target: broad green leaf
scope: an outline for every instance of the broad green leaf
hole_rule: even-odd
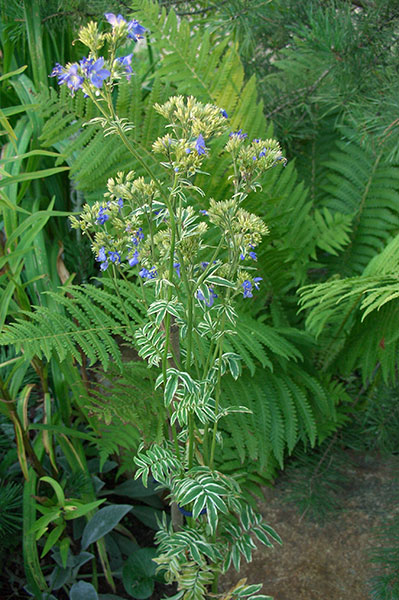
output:
[[[85,527],[82,537],[82,548],[85,549],[91,544],[104,536],[116,526],[119,522],[133,507],[129,505],[110,505],[99,510],[90,520]]]
[[[139,480],[128,480],[118,486],[111,491],[106,494],[109,495],[109,493],[116,494],[130,498],[136,499],[154,495],[156,493],[155,490],[156,485],[149,481],[147,487],[144,487],[143,483]]]
[[[88,582],[80,581],[78,583],[74,583],[70,590],[69,600],[98,600],[98,595],[93,585]]]
[[[162,521],[162,517],[165,512],[148,506],[137,506],[132,508],[132,513],[143,523],[148,527],[154,530],[158,530],[159,526],[158,522]]]
[[[154,580],[156,567],[156,563],[152,559],[156,557],[156,552],[155,548],[141,548],[128,558],[123,567],[122,571],[123,583],[126,591],[134,598],[138,600],[144,600],[151,597],[154,590]]]

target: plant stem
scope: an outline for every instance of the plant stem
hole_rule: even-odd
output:
[[[218,424],[217,418],[219,409],[221,392],[221,377],[222,365],[223,343],[223,339],[224,335],[223,333],[219,340],[219,355],[218,372],[218,376],[216,388],[215,409],[215,414],[216,418],[213,426],[210,457],[209,460],[209,466],[212,470],[213,467],[216,444],[216,439]],[[224,332],[225,320],[225,315],[223,315],[222,323],[221,328]]]

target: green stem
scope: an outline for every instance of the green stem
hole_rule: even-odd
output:
[[[174,256],[176,240],[176,222],[172,204],[171,202],[177,181],[177,176],[175,176],[170,196],[166,198],[166,202],[170,220],[171,236],[169,265],[169,281],[173,282],[174,268]],[[162,368],[164,387],[166,386],[167,378],[167,365],[170,340],[170,324],[171,316],[169,312],[165,316],[164,324],[165,328],[165,345],[162,363]],[[170,424],[171,429],[176,453],[179,460],[181,460],[180,451],[177,435],[177,432],[175,424]],[[168,285],[167,294],[167,300],[170,301],[172,294],[172,287]]]
[[[193,467],[194,449],[195,434],[194,427],[194,414],[192,410],[189,415],[189,439],[188,460],[188,468],[189,470]]]
[[[215,416],[217,417],[219,409],[221,392],[221,377],[222,363],[223,343],[223,339],[224,335],[223,333],[219,340],[219,355],[218,374],[218,378],[216,387],[215,402]],[[216,444],[216,439],[218,424],[218,420],[216,419],[213,426],[212,436],[210,457],[209,462],[209,466],[211,469],[213,468],[215,452]],[[222,327],[222,331],[224,330],[225,320],[225,315],[223,315]]]
[[[93,558],[91,562],[92,562],[92,584],[97,591],[98,589],[98,578],[97,563],[96,558]],[[91,544],[91,551],[95,557],[95,551],[94,544]]]
[[[152,170],[146,163],[127,137],[119,121],[116,116],[110,95],[109,90],[108,91],[108,107],[111,114],[106,116],[108,120],[112,119],[113,125],[117,128],[119,136],[126,147],[132,155],[141,165],[155,184],[164,199],[165,199],[168,205],[170,199],[164,190],[162,185],[154,174]],[[98,103],[96,103],[100,110],[104,115],[104,111],[100,107]]]

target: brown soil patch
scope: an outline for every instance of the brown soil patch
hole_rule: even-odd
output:
[[[229,572],[221,582],[225,590],[242,577],[246,577],[249,583],[264,583],[261,593],[270,595],[276,600],[365,600],[370,597],[367,583],[371,574],[371,566],[367,556],[368,550],[378,544],[372,533],[399,509],[394,501],[394,491],[398,484],[399,457],[387,459],[348,455],[348,482],[339,493],[340,510],[323,525],[310,521],[298,512],[297,508],[284,502],[284,478],[272,488],[264,489],[266,500],[260,504],[259,508],[265,519],[279,534],[283,541],[283,546],[277,546],[273,549],[261,548],[254,554],[252,563],[243,563],[238,577],[236,572]]]

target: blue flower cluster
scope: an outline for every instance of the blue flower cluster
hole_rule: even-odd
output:
[[[97,218],[97,222],[101,225],[104,225],[105,223],[109,218],[109,214],[103,211],[106,211],[106,208],[102,207],[99,210]]]
[[[109,267],[109,261],[116,264],[121,264],[121,258],[120,254],[116,251],[108,251],[108,257],[104,247],[101,247],[99,251],[97,258],[96,256],[96,261],[101,263],[99,268],[104,271]]]
[[[139,262],[139,253],[138,248],[142,240],[144,240],[144,234],[142,229],[141,226],[132,238],[132,242],[135,248],[133,254],[128,260],[128,262],[131,267],[136,266]]]
[[[242,133],[242,129],[240,129],[236,132],[231,132],[229,135],[229,137],[233,137],[235,136],[239,138],[240,139],[244,139],[248,137],[248,134],[246,133]]]
[[[201,133],[199,135],[196,140],[195,144],[195,148],[197,151],[198,155],[201,155],[206,154],[206,150],[205,141]]]
[[[117,58],[116,60],[120,63],[120,65],[124,67],[126,72],[126,77],[127,81],[130,81],[133,70],[131,65],[133,56],[133,52],[131,54]]]
[[[72,97],[77,90],[81,88],[86,80],[97,89],[102,88],[104,81],[111,76],[111,71],[104,67],[105,60],[103,56],[96,59],[83,57],[79,62],[69,64],[64,67],[57,62],[50,75],[52,77],[57,77],[59,85],[66,84],[71,91]],[[143,37],[146,30],[137,20],[126,21],[120,14],[116,16],[112,13],[105,13],[106,20],[111,24],[113,29],[126,23],[127,28],[127,37],[134,40],[136,42]],[[133,72],[132,65],[133,52],[127,55],[119,57],[115,60],[125,69],[127,80],[129,81]]]
[[[139,276],[146,279],[152,279],[156,278],[158,274],[154,266],[149,269],[145,268],[142,268],[139,273]]]
[[[107,20],[112,26],[113,29],[123,24],[127,24],[128,35],[127,37],[136,41],[143,38],[143,36],[146,30],[138,21],[134,19],[130,21],[126,21],[120,14],[116,15],[112,13],[105,13],[104,15]]]
[[[246,280],[242,283],[243,291],[243,297],[246,298],[252,298],[253,296],[252,290],[253,290],[252,282],[250,280]],[[259,290],[259,282],[263,280],[262,279],[261,277],[254,277],[253,282],[255,289]]]
[[[250,250],[248,253],[248,255],[251,259],[256,261],[257,259],[257,255],[254,251],[253,249],[254,247],[253,245],[249,245]],[[245,260],[246,256],[246,253],[244,252],[240,254],[240,258],[241,260]]]
[[[57,62],[50,75],[52,77],[58,77],[58,81],[59,85],[66,84],[71,91],[72,95],[80,88],[81,88],[86,79],[91,84],[98,89],[102,87],[104,80],[108,78],[111,74],[109,70],[104,68],[104,58],[101,57],[96,60],[83,57],[79,63],[74,63],[64,67]]]

